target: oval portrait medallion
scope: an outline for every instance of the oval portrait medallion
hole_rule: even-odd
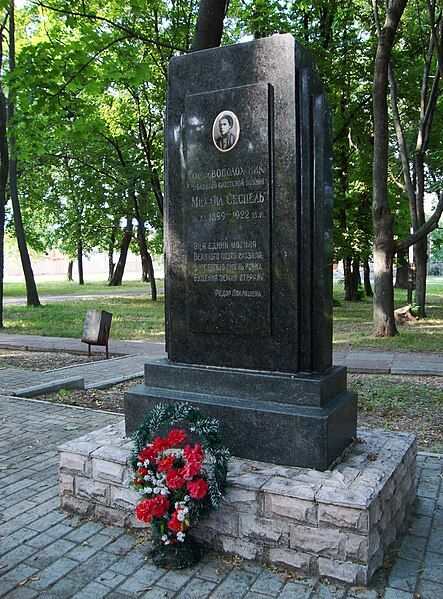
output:
[[[232,150],[234,148],[238,141],[240,133],[240,126],[238,118],[232,111],[227,110],[218,114],[214,121],[212,129],[212,136],[214,144],[220,151],[225,152]]]

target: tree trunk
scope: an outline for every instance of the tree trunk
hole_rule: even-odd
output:
[[[114,250],[116,233],[115,227],[113,227],[111,231],[109,240],[108,249],[108,283],[111,281],[114,273],[115,265],[113,261]]]
[[[128,216],[127,218],[127,222],[122,241],[120,250],[120,254],[119,259],[114,271],[113,275],[108,284],[110,286],[120,286],[122,283],[123,276],[128,252],[130,244],[132,238],[133,230],[132,218]]]
[[[69,260],[68,264],[67,275],[67,281],[73,281],[73,260]]]
[[[355,302],[360,301],[359,286],[359,260],[348,257],[344,259],[345,296],[345,301],[351,301]]]
[[[373,179],[373,203],[372,208],[374,231],[374,325],[373,335],[378,336],[394,336],[397,332],[394,316],[394,301],[392,271],[392,266],[394,249],[393,230],[394,219],[389,207],[387,179],[388,173],[388,109],[387,102],[388,80],[388,71],[392,49],[397,28],[408,0],[392,0],[387,9],[386,18],[383,29],[379,33],[374,69],[373,96],[374,146]],[[374,12],[377,16],[377,9],[376,0],[373,0]]]
[[[408,257],[408,252],[405,250],[397,253],[397,265],[396,274],[395,289],[408,289],[408,270],[409,266]]]
[[[10,153],[9,166],[10,192],[13,209],[15,231],[18,245],[25,279],[27,294],[27,305],[37,307],[41,305],[39,299],[31,263],[27,246],[20,205],[18,196],[17,175],[16,147],[16,141],[15,134],[11,134],[9,140]],[[10,76],[15,71],[15,30],[14,1],[11,0],[9,11],[9,66]],[[13,122],[14,114],[14,92],[10,87],[8,101],[8,125]]]
[[[191,52],[209,48],[220,46],[223,29],[223,22],[228,8],[229,0],[200,0],[199,8],[195,32],[191,48]]]
[[[149,253],[147,246],[143,223],[138,222],[137,235],[140,251],[142,258],[143,268],[145,268],[151,287],[151,301],[157,301],[157,293],[156,284],[153,265],[152,259]]]
[[[370,279],[370,268],[368,260],[363,260],[362,264],[363,266],[364,283],[364,287],[365,295],[368,297],[373,297],[373,293],[371,284]]]
[[[81,236],[79,236],[77,246],[77,257],[78,269],[79,285],[84,285],[83,261],[83,246]]]
[[[140,253],[142,269],[142,273],[141,282],[149,282],[149,273],[147,252],[147,248],[145,234],[143,230],[138,223],[137,232],[137,239]]]
[[[5,216],[5,208],[7,199],[6,194],[7,182],[8,178],[9,160],[6,134],[7,126],[7,110],[6,99],[3,91],[0,87],[0,328],[4,327],[3,318],[3,301],[4,289],[3,285],[4,279],[4,238]],[[0,36],[3,36],[3,31],[0,31]],[[1,56],[1,47],[0,49],[0,58]]]
[[[415,304],[418,306],[418,315],[421,319],[426,317],[425,304],[426,306],[426,291],[427,269],[427,238],[426,236],[414,245],[414,255],[416,270]]]

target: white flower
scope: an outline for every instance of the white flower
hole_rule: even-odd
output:
[[[168,539],[167,535],[162,535],[161,540],[164,542],[166,542]]]
[[[139,467],[143,466],[143,462],[138,461],[137,464],[138,468]]]
[[[153,490],[152,487],[146,487],[144,490],[145,493],[151,494]]]
[[[170,540],[169,539],[165,541],[165,545],[169,545],[170,544]]]
[[[150,477],[149,475],[146,475],[143,477],[145,481],[149,481]]]
[[[184,502],[188,502],[190,500],[190,496],[189,495],[185,495],[183,500]]]
[[[167,495],[169,494],[169,490],[166,488],[162,488],[161,491],[161,495]]]
[[[153,490],[154,494],[159,494],[161,490],[159,487],[155,487]]]
[[[178,532],[177,535],[177,540],[181,542],[184,542],[185,536],[186,536],[185,533],[181,532]]]
[[[177,520],[182,521],[186,520],[185,519],[185,515],[183,511],[184,510],[180,510],[177,515]]]

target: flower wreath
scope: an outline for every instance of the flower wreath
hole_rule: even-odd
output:
[[[189,530],[212,510],[218,507],[226,484],[229,455],[229,450],[221,441],[217,420],[207,418],[196,408],[186,403],[175,404],[160,404],[147,414],[133,438],[135,447],[131,460],[134,476],[131,484],[142,496],[135,510],[137,518],[152,525],[153,553],[154,561],[159,565],[177,568],[182,568],[196,562],[201,554],[200,548],[189,535]],[[166,437],[154,436],[155,431],[162,425],[172,425],[183,422],[188,423],[190,432],[195,433],[200,442],[193,445],[185,444],[189,435],[184,429],[171,428]]]

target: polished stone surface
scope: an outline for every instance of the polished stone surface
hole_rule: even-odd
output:
[[[175,362],[290,373],[323,371],[331,366],[332,258],[332,163],[329,110],[309,55],[291,35],[279,35],[251,42],[202,51],[172,59],[169,68],[169,87],[166,129],[166,316],[168,358]],[[224,149],[219,146],[223,118],[230,129]]]

